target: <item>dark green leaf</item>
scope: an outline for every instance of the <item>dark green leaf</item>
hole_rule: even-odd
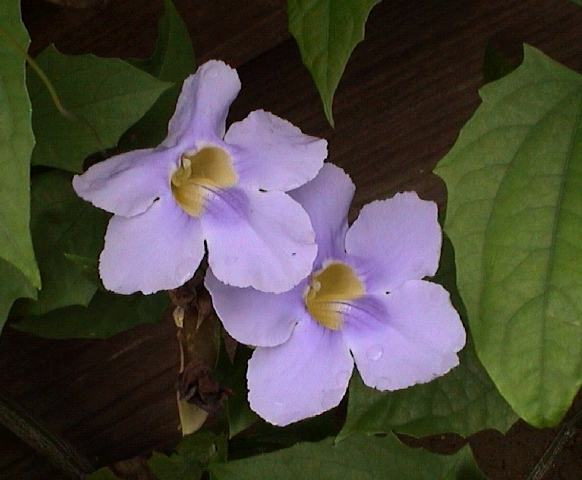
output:
[[[109,468],[105,467],[102,468],[94,472],[85,478],[85,480],[119,480],[119,476],[118,478]]]
[[[31,316],[11,325],[16,329],[48,338],[105,338],[128,329],[142,323],[156,323],[160,321],[165,308],[168,302],[168,298],[165,292],[147,296],[136,294],[128,296],[118,295],[111,292],[98,290],[93,297],[88,307],[78,306],[71,306],[51,311],[43,315],[37,316]]]
[[[380,0],[287,0],[287,5],[289,20],[289,31],[295,38],[298,44],[303,61],[313,78],[322,100],[326,116],[330,124],[334,125],[332,110],[333,97],[351,53],[355,47],[364,37],[364,29],[366,21],[371,10]]]
[[[483,102],[463,129],[455,145],[434,171],[446,181],[448,192],[448,209],[445,227],[455,247],[459,290],[465,303],[477,354],[501,393],[517,413],[528,422],[539,427],[554,425],[561,419],[582,384],[582,278],[579,267],[582,259],[582,76],[565,68],[531,47],[525,46],[523,64],[511,74],[482,88],[480,92]]]
[[[108,148],[116,145],[122,133],[144,115],[159,97],[172,84],[161,81],[121,60],[100,58],[92,55],[69,56],[60,53],[51,45],[37,57],[37,61],[52,82],[65,108],[92,125],[102,145],[97,143],[94,133],[81,121],[73,121],[62,116],[55,107],[45,85],[35,76],[31,76],[28,83],[33,109],[33,127],[37,140],[32,159],[33,164],[50,166],[80,173],[85,157],[101,148]]]
[[[154,53],[149,59],[131,59],[130,63],[153,76],[163,81],[174,82],[181,82],[187,75],[194,73],[195,65],[193,52],[190,37],[187,28],[176,9],[171,0],[164,0],[164,14],[161,18],[158,25],[158,36]]]
[[[110,215],[78,197],[71,186],[71,175],[62,171],[52,171],[34,177],[32,184],[32,211],[31,228],[33,235],[33,242],[41,273],[43,287],[40,291],[36,302],[30,300],[18,302],[13,312],[16,315],[39,315],[55,309],[71,305],[88,305],[100,283],[94,276],[92,277],[76,263],[70,260],[67,255],[84,258],[86,262],[93,261],[95,265],[103,245],[103,239],[107,223]]]
[[[483,71],[483,77],[484,83],[489,83],[501,79],[516,69],[508,60],[490,45],[486,45],[485,49]]]
[[[25,82],[25,60],[24,55],[29,43],[29,38],[20,18],[20,2],[16,0],[6,0],[0,3],[0,63],[1,67],[0,80],[0,257],[16,267],[34,287],[41,288],[40,276],[35,259],[29,227],[30,197],[29,190],[30,158],[34,143],[34,139],[31,127],[30,103]]]
[[[148,466],[159,480],[199,480],[208,463],[212,461],[224,461],[226,457],[226,437],[205,432],[197,432],[183,438],[182,442],[177,446],[177,453],[167,456],[155,452],[148,461]]]
[[[355,433],[386,433],[392,430],[417,436],[424,436],[447,432],[457,433],[463,436],[468,436],[478,431],[491,428],[504,432],[518,419],[507,403],[501,396],[476,356],[470,337],[464,350],[459,353],[460,364],[446,375],[426,384],[416,385],[403,390],[391,392],[380,392],[364,385],[356,373],[350,381],[348,411],[345,424],[338,438],[343,438]],[[439,270],[433,280],[442,285],[450,292],[453,304],[464,318],[465,310],[456,288],[454,253],[450,242],[445,235]]]
[[[466,463],[466,453],[462,451],[453,456],[443,456],[430,453],[420,449],[412,449],[403,445],[392,435],[381,437],[356,435],[336,444],[329,439],[316,443],[301,443],[290,448],[271,453],[225,463],[215,463],[210,465],[210,472],[219,480],[303,480],[335,480],[340,479],[365,480],[391,479],[406,480],[451,480],[464,478],[457,475],[457,465]]]
[[[227,405],[229,428],[229,435],[231,438],[246,429],[258,420],[258,416],[250,409],[247,397],[248,393],[246,379],[247,365],[252,353],[251,349],[241,344],[238,344],[226,384],[233,390],[233,395],[228,398]]]
[[[2,330],[13,302],[18,298],[24,297],[35,298],[38,292],[30,284],[23,274],[11,264],[1,259],[0,260],[0,331]]]
[[[165,0],[165,13],[160,20],[158,28],[158,38],[155,51],[152,57],[146,60],[130,60],[134,65],[155,76],[161,80],[174,82],[176,84],[163,93],[158,100],[139,122],[131,128],[123,138],[124,148],[131,149],[150,147],[156,146],[166,137],[167,125],[174,111],[177,99],[184,79],[196,70],[193,51],[188,31],[171,1]]]

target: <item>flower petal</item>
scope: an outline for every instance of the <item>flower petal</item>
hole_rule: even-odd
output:
[[[289,340],[284,344],[274,347],[258,347],[249,362],[247,375],[250,407],[260,416],[274,425],[283,426],[321,413],[337,406],[345,394],[353,368],[353,360],[338,331],[333,331],[321,326],[311,319],[297,324]]]
[[[169,175],[174,163],[175,153],[171,150],[154,151],[150,149],[143,149],[129,152],[115,156],[94,165],[81,175],[74,175],[72,183],[74,189],[79,196],[97,207],[116,214],[129,217],[143,213],[151,206],[156,199],[169,193]]]
[[[239,177],[239,184],[247,188],[284,191],[296,188],[313,179],[321,168],[327,155],[327,141],[303,134],[299,128],[284,120],[268,112],[259,110],[250,113],[243,121],[232,124],[226,134],[224,140],[232,148],[235,160],[234,167]]]
[[[99,269],[104,286],[109,290],[123,294],[128,294],[138,291],[148,294],[161,290],[167,290],[179,287],[192,277],[199,265],[204,253],[204,244],[199,221],[189,216],[174,203],[172,197],[159,199],[145,213],[130,218],[115,216],[110,220],[105,237],[105,246],[101,254]]]
[[[289,291],[279,294],[261,292],[251,288],[240,288],[227,285],[219,281],[209,268],[205,278],[205,285],[211,295],[215,310],[229,334],[239,342],[249,345],[265,347],[278,345],[288,340],[294,327],[299,320],[308,317],[303,301],[303,291],[305,287],[305,281]]]
[[[349,208],[355,192],[355,186],[348,175],[340,168],[332,164],[325,164],[315,178],[306,184],[290,192],[289,195],[302,205],[309,216],[316,235],[316,242],[318,246],[318,254],[315,262],[318,268],[324,260],[332,258],[338,259],[345,254],[345,237],[347,229],[347,219]]]
[[[370,315],[370,309],[353,309],[345,318],[344,333],[346,342],[352,352],[358,369],[365,384],[380,390],[393,390],[405,388],[415,384],[428,382],[437,377],[445,374],[459,362],[457,352],[463,348],[466,338],[465,331],[458,314],[451,304],[448,292],[439,285],[424,281],[409,281],[388,295],[373,295],[375,299],[383,304],[386,316]]]
[[[214,274],[223,283],[239,287],[251,287],[265,292],[280,293],[289,290],[311,273],[311,267],[317,251],[312,227],[308,216],[299,204],[286,194],[279,192],[253,192],[232,188],[215,191],[209,194],[206,200],[204,213],[201,219],[208,248],[208,260]]]
[[[437,217],[437,207],[435,202],[420,200],[415,192],[399,193],[389,200],[373,202],[363,207],[357,219],[347,231],[345,243],[347,253],[362,259],[367,271],[365,281],[369,291],[380,292],[392,291],[407,280],[417,280],[427,276],[434,276],[438,267],[442,236]]]
[[[184,81],[175,112],[169,123],[168,130],[168,135],[162,143],[163,146],[172,147],[180,144],[183,150],[193,149],[199,141],[217,143],[224,137],[226,119],[230,105],[236,97],[241,87],[237,71],[221,61],[211,60],[199,67],[196,73],[190,76]]]

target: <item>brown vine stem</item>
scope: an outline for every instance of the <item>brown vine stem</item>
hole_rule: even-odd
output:
[[[69,120],[80,123],[88,131],[95,141],[99,151],[105,156],[105,150],[97,132],[93,126],[84,118],[65,108],[62,104],[52,83],[45,73],[35,60],[31,57],[21,45],[17,42],[0,26],[0,35],[13,49],[17,51],[20,56],[23,57],[30,66],[36,73],[47,89],[52,100],[56,108],[63,117]]]
[[[529,474],[526,480],[541,480],[551,467],[553,464],[557,456],[561,451],[568,440],[572,438],[577,432],[580,427],[580,423],[582,420],[582,409],[580,409],[573,417],[563,423],[556,435],[548,446],[540,459]]]
[[[80,479],[95,470],[95,463],[84,457],[67,442],[51,431],[41,422],[4,395],[0,394],[0,423],[6,427],[36,451],[46,456],[50,462],[71,478]]]

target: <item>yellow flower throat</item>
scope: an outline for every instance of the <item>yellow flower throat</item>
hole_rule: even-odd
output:
[[[364,286],[352,268],[344,263],[332,262],[320,270],[312,274],[309,285],[304,296],[304,301],[307,309],[313,318],[323,326],[332,330],[337,330],[341,328],[341,313],[345,308],[346,302],[362,297],[365,292]]]
[[[185,212],[194,217],[198,217],[202,212],[208,190],[233,187],[239,178],[233,169],[231,156],[222,148],[210,146],[203,148],[191,155],[183,154],[178,168],[172,175],[170,181],[171,189],[175,200]]]

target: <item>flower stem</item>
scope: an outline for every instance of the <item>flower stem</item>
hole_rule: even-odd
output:
[[[23,49],[21,45],[17,42],[0,26],[0,36],[23,58],[36,73],[47,89],[55,107],[64,118],[81,124],[88,131],[95,141],[99,151],[104,155],[105,151],[98,134],[94,127],[84,118],[67,109],[63,106],[53,85],[49,78],[35,60]]]
[[[10,430],[23,441],[38,452],[46,456],[50,462],[71,478],[82,478],[96,469],[94,463],[81,455],[67,442],[52,432],[41,422],[12,401],[0,393],[0,423]]]
[[[582,409],[580,409],[572,418],[564,422],[540,459],[529,474],[526,480],[541,480],[551,467],[557,456],[561,451],[568,440],[575,435],[580,427],[580,423],[582,420]]]

